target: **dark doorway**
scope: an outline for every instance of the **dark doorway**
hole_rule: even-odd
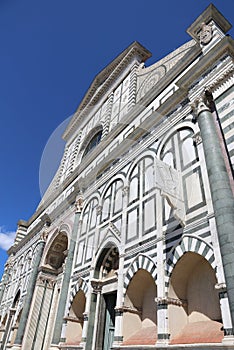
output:
[[[103,346],[103,350],[110,350],[112,346],[114,338],[115,324],[115,316],[116,296],[116,292],[114,293],[106,294],[104,295],[105,307],[105,322],[104,333]]]

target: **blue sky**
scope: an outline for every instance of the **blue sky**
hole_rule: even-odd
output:
[[[0,88],[0,111],[1,121],[0,154],[1,170],[0,193],[1,199],[0,222],[0,277],[7,257],[6,250],[11,242],[19,219],[28,220],[35,210],[41,198],[40,188],[45,187],[53,171],[50,163],[57,164],[63,145],[61,142],[54,141],[64,128],[64,121],[73,114],[95,75],[131,43],[136,39],[152,52],[153,56],[147,64],[155,62],[190,39],[186,31],[188,27],[209,4],[208,0],[166,0],[161,2],[156,0],[121,0],[114,2],[103,0],[98,1],[60,0],[42,0],[38,1],[24,0],[0,0],[0,65],[1,69]],[[214,4],[234,26],[234,0],[213,0]],[[48,141],[56,129],[56,135],[53,139],[53,161],[44,163],[44,167],[40,167],[43,152]],[[234,37],[233,29],[228,32]],[[39,177],[41,177],[41,186],[39,186]],[[56,159],[55,154],[59,155]]]

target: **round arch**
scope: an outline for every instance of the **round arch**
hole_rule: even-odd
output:
[[[185,122],[176,125],[171,128],[170,128],[169,132],[165,133],[167,134],[162,138],[157,150],[157,153],[158,159],[163,147],[168,141],[173,134],[178,131],[182,129],[191,129],[194,133],[195,135],[199,130],[198,125],[195,124],[189,121],[185,121]]]
[[[102,138],[103,129],[103,125],[101,124],[99,124],[92,129],[85,138],[80,148],[80,155],[81,159],[83,157],[93,149],[98,144],[99,144]],[[95,141],[93,145],[91,144],[94,139],[98,134],[98,139],[96,140]],[[90,144],[90,149],[88,149],[88,148]]]
[[[106,192],[113,183],[119,180],[123,182],[123,187],[126,186],[127,182],[126,184],[126,179],[124,175],[124,174],[119,173],[117,174],[111,178],[111,181],[107,182],[107,184],[105,185],[100,198],[100,203],[102,203]]]
[[[77,282],[72,288],[70,294],[70,296],[69,301],[67,314],[69,314],[69,312],[71,308],[73,301],[78,292],[81,290],[84,292],[85,296],[87,296],[88,289],[88,285],[86,281],[82,278],[80,278]]]
[[[171,277],[173,269],[180,258],[187,252],[193,252],[198,254],[204,257],[215,271],[216,269],[216,263],[214,253],[212,246],[200,238],[190,235],[185,235],[181,240],[176,246],[177,247],[173,247],[168,256],[167,261],[166,267],[167,281]]]
[[[134,275],[141,269],[145,270],[150,273],[150,274],[155,281],[156,284],[157,275],[157,271],[155,263],[147,256],[142,254],[139,254],[133,261],[126,271],[124,282],[124,287],[123,294],[125,297],[127,289]]]
[[[132,163],[128,171],[126,178],[127,183],[129,183],[129,179],[133,170],[138,163],[143,159],[148,157],[153,159],[153,161],[155,161],[156,155],[156,153],[152,150],[149,149],[143,152],[136,158],[135,159]]]

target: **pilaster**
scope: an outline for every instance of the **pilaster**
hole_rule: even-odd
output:
[[[24,302],[22,313],[20,320],[18,329],[14,345],[21,345],[22,343],[29,314],[33,297],[35,287],[38,274],[38,268],[40,264],[44,249],[46,240],[48,236],[48,228],[50,224],[49,221],[46,221],[43,230],[42,230],[40,239],[38,243],[37,249],[37,253],[36,257],[34,261],[34,264],[29,283],[27,290],[27,293]]]

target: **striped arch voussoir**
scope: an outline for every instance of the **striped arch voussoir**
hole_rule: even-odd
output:
[[[123,293],[124,297],[125,297],[127,289],[131,280],[135,274],[138,270],[143,269],[149,272],[155,281],[156,281],[157,273],[156,266],[154,262],[148,257],[143,255],[138,255],[136,259],[132,262],[126,273],[124,281],[124,288]]]
[[[173,269],[180,258],[187,252],[193,252],[198,254],[202,256],[209,262],[213,269],[215,269],[216,265],[213,249],[210,245],[201,239],[195,237],[189,236],[185,236],[182,240],[172,251],[168,259],[167,258],[167,263],[166,270],[168,279],[170,278],[172,273]]]
[[[83,291],[85,295],[87,294],[88,290],[88,286],[86,282],[81,278],[80,278],[76,284],[73,287],[70,294],[69,302],[68,307],[68,312],[67,312],[68,314],[70,310],[74,299],[77,293],[81,290]]]

